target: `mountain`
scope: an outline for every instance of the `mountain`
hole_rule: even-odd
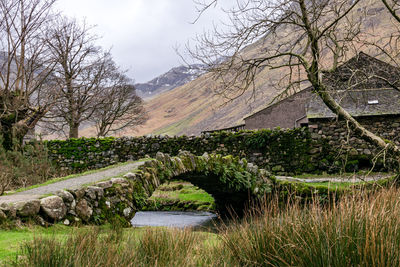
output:
[[[140,83],[133,85],[135,86],[137,95],[145,99],[154,97],[162,93],[183,85],[195,79],[204,73],[204,66],[200,64],[192,64],[194,65],[176,67],[146,83]]]

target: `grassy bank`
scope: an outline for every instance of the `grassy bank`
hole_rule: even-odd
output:
[[[203,190],[195,186],[188,182],[180,181],[171,181],[173,182],[166,183],[158,187],[151,197],[147,201],[147,206],[144,210],[171,211],[186,211],[190,210],[205,211],[210,211],[215,210],[215,203],[213,197],[209,194]]]
[[[159,228],[145,229],[118,229],[86,228],[71,234],[62,232],[56,235],[38,235],[23,245],[18,253],[18,260],[10,264],[16,266],[225,266],[400,266],[400,189],[390,188],[373,192],[361,192],[343,197],[329,206],[321,206],[317,200],[307,206],[301,205],[294,200],[282,206],[277,200],[272,199],[260,208],[255,210],[245,218],[226,225],[220,226],[217,234]]]

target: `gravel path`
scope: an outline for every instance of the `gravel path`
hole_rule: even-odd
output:
[[[117,176],[121,176],[130,171],[144,164],[143,160],[142,162],[135,162],[102,171],[73,178],[66,180],[43,186],[10,195],[0,196],[0,203],[14,203],[19,201],[23,201],[40,198],[43,195],[49,194],[53,194],[59,190],[70,189],[77,189],[86,184],[94,183],[107,178],[111,178]]]

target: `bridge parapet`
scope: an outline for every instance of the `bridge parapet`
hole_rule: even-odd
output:
[[[270,173],[245,160],[237,157],[206,153],[201,156],[196,156],[183,150],[176,158],[160,152],[156,154],[156,159],[150,159],[142,165],[128,173],[121,178],[112,178],[111,180],[99,182],[91,186],[86,186],[79,189],[57,192],[56,196],[45,197],[40,200],[30,200],[25,203],[13,203],[0,206],[0,220],[4,217],[8,219],[13,219],[25,221],[30,220],[43,225],[47,225],[61,220],[66,224],[86,223],[91,224],[102,224],[106,222],[114,223],[116,221],[123,224],[128,225],[135,212],[140,210],[144,207],[147,198],[151,196],[156,188],[163,183],[171,180],[178,179],[188,181],[203,189],[214,197],[218,211],[225,213],[229,208],[238,213],[242,212],[246,203],[250,200],[255,200],[272,191],[274,184],[274,177]]]

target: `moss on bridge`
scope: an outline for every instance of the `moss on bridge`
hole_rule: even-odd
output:
[[[136,172],[124,176],[132,181],[139,182],[136,187],[140,184],[143,188],[140,194],[138,189],[135,193],[134,201],[138,210],[144,207],[143,200],[151,196],[155,189],[164,182],[177,179],[187,181],[203,189],[214,197],[217,210],[221,213],[226,213],[228,208],[238,213],[241,213],[246,203],[250,200],[257,199],[272,190],[273,179],[268,172],[248,162],[244,159],[240,159],[232,156],[223,156],[215,154],[208,155],[207,153],[201,156],[196,156],[188,152],[181,152],[176,158],[159,152],[154,160],[147,161],[144,165],[140,166]]]

